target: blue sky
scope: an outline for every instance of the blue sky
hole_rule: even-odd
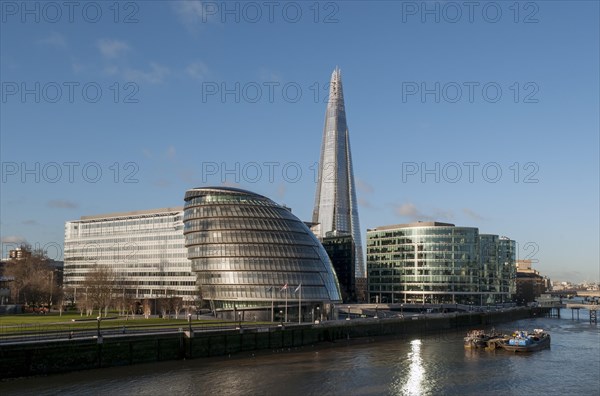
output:
[[[386,2],[368,1],[320,2],[165,2],[76,2],[71,10],[61,2],[16,2],[1,2],[1,138],[2,176],[0,197],[2,253],[23,239],[58,256],[64,240],[64,222],[85,215],[182,205],[185,190],[194,186],[228,184],[250,189],[291,207],[300,218],[310,220],[315,192],[315,165],[319,158],[328,82],[335,65],[341,67],[363,230],[382,225],[432,219],[479,228],[481,232],[506,235],[519,242],[518,258],[533,258],[539,271],[555,280],[599,281],[599,2],[593,1],[476,2],[471,10],[461,2]]]

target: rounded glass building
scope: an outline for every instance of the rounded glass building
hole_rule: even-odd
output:
[[[341,302],[340,288],[330,260],[322,245],[305,224],[284,207],[263,196],[241,189],[225,187],[204,187],[188,190],[185,195],[184,218],[184,232],[188,258],[191,262],[192,270],[197,273],[202,299],[209,302],[213,311],[224,317],[232,317],[245,319],[298,320],[300,305],[302,320],[311,320],[317,312],[329,311],[329,304]]]

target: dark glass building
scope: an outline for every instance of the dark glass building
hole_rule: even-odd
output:
[[[354,269],[355,257],[355,246],[351,235],[331,235],[331,234],[322,239],[322,244],[330,258],[336,273],[340,286],[344,303],[352,302],[356,302],[357,298],[356,294],[355,273]]]
[[[322,245],[309,228],[286,208],[263,196],[242,189],[223,187],[193,188],[185,193],[184,219],[184,232],[188,258],[191,262],[192,271],[196,272],[203,299],[209,302],[214,312],[224,317],[240,317],[251,319],[298,320],[299,304],[302,311],[302,320],[309,320],[317,307],[326,314],[333,304],[342,302],[339,285],[330,260]]]

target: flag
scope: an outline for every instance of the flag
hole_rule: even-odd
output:
[[[300,283],[294,291],[294,293],[298,292],[301,288],[302,284]]]
[[[282,291],[287,290],[288,286],[287,282],[281,289],[280,291]]]
[[[266,288],[267,293],[268,292],[272,291],[273,287],[274,286],[269,286],[271,287]]]

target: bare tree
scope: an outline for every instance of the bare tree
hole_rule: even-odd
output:
[[[29,245],[25,244],[20,247],[25,253],[22,257],[9,260],[5,265],[4,272],[4,276],[14,279],[10,282],[11,296],[12,301],[17,304],[23,304],[32,307],[51,306],[52,292],[58,290],[57,280],[54,276],[54,268],[50,265],[50,261],[43,250],[37,249],[32,252]]]
[[[170,313],[170,308],[169,299],[167,298],[157,298],[156,300],[157,306],[161,313],[163,319],[167,319],[167,313]]]
[[[178,319],[180,311],[181,311],[183,303],[183,297],[171,296],[168,300],[169,304],[169,308],[171,312],[175,314],[175,319]]]
[[[151,314],[151,304],[149,300],[148,299],[144,299],[143,304],[143,311],[145,319],[148,319]]]
[[[104,316],[107,316],[109,307],[113,301],[115,291],[117,284],[117,279],[114,272],[110,267],[102,266],[96,264],[91,271],[87,273],[84,282],[89,300],[91,300],[94,308],[98,309],[99,316],[102,316],[102,310],[104,310]]]

